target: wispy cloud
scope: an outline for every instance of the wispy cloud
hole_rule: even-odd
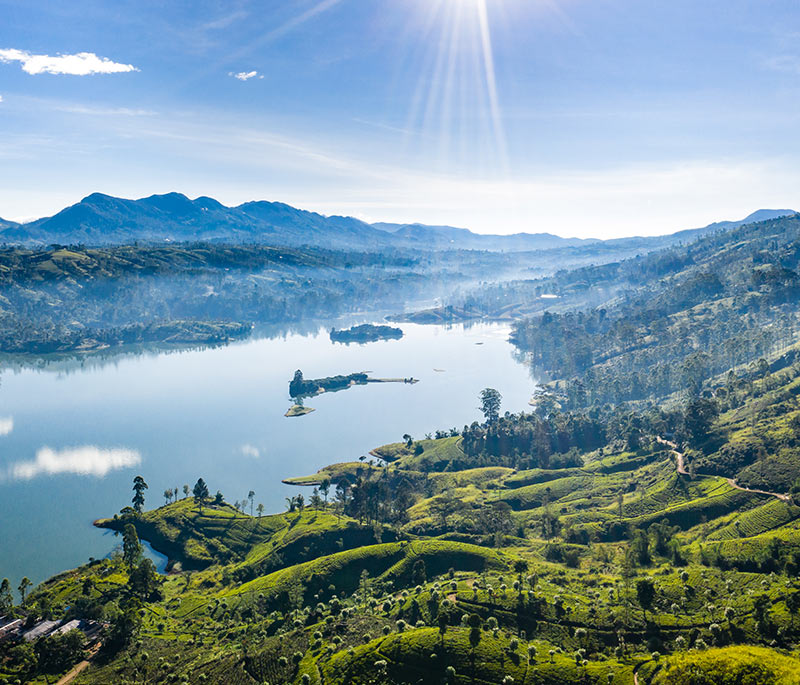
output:
[[[253,70],[248,72],[229,72],[229,75],[241,81],[247,81],[254,78],[264,79],[263,75],[259,75],[257,71]]]
[[[138,451],[124,448],[105,449],[90,445],[60,450],[54,450],[48,447],[43,447],[37,451],[34,461],[21,461],[11,464],[8,473],[9,477],[16,480],[29,480],[41,475],[51,475],[67,473],[99,477],[103,477],[113,470],[135,466],[141,463],[141,456]]]
[[[0,63],[21,62],[21,67],[27,74],[36,75],[44,73],[62,75],[76,75],[81,76],[99,74],[121,73],[139,71],[134,65],[118,63],[90,52],[85,52],[69,55],[54,55],[32,54],[26,51],[15,49],[0,49]]]
[[[241,452],[244,456],[256,459],[260,458],[261,454],[258,448],[250,444],[245,444],[241,446]]]
[[[59,105],[53,108],[63,112],[96,116],[128,116],[132,117],[145,116],[154,116],[158,113],[152,110],[121,107],[93,107],[81,105]]]
[[[800,75],[800,55],[783,54],[766,59],[764,63],[767,68],[776,71],[791,73]]]
[[[0,417],[0,436],[4,436],[9,435],[13,431],[14,423],[12,417]]]

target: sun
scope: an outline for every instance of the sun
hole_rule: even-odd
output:
[[[472,154],[480,146],[484,157],[497,169],[507,165],[506,144],[495,63],[491,7],[497,10],[505,0],[433,0],[425,3],[420,10],[425,28],[419,42],[423,46],[424,58],[419,66],[418,85],[410,106],[408,128],[421,128],[427,137],[437,139],[442,160],[450,160],[465,150]]]

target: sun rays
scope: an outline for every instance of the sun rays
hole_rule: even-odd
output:
[[[406,127],[411,130],[419,130],[425,138],[435,140],[439,157],[443,164],[457,160],[474,163],[477,158],[487,169],[506,170],[508,162],[507,150],[495,63],[492,26],[487,0],[436,0],[428,4],[416,30],[416,45],[420,47],[413,64],[419,75],[415,91],[410,101]]]

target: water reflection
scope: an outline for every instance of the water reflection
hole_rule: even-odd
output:
[[[135,466],[141,464],[141,456],[138,451],[122,448],[103,449],[92,445],[87,445],[58,451],[45,446],[38,450],[33,461],[21,461],[11,464],[8,471],[9,477],[16,480],[29,480],[41,475],[53,475],[66,473],[89,476],[102,477],[114,470]]]
[[[5,436],[10,434],[13,430],[14,425],[12,417],[0,417],[0,436]]]
[[[261,454],[260,450],[256,446],[249,444],[245,444],[241,446],[241,451],[242,455],[255,459],[260,458]]]

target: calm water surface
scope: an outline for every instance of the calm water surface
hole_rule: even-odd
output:
[[[399,440],[407,432],[418,438],[439,428],[460,427],[480,417],[477,395],[484,386],[496,387],[504,397],[503,410],[518,411],[526,408],[535,384],[526,367],[515,360],[506,327],[486,324],[467,328],[402,325],[406,335],[402,340],[350,346],[331,343],[325,330],[312,335],[253,340],[227,347],[190,352],[121,356],[103,364],[90,360],[3,373],[0,388],[0,578],[8,576],[15,588],[23,574],[38,582],[55,573],[109,553],[120,539],[92,528],[91,520],[111,515],[130,503],[132,478],[140,473],[149,484],[146,507],[164,504],[163,490],[205,479],[212,493],[220,489],[229,502],[244,499],[251,488],[268,513],[283,510],[284,498],[298,491],[279,482],[285,477],[308,474],[329,463],[356,459],[378,445]],[[416,385],[372,384],[309,399],[306,403],[317,411],[304,417],[286,418],[289,379],[299,367],[308,379],[365,370],[375,377],[415,377],[422,381]]]

